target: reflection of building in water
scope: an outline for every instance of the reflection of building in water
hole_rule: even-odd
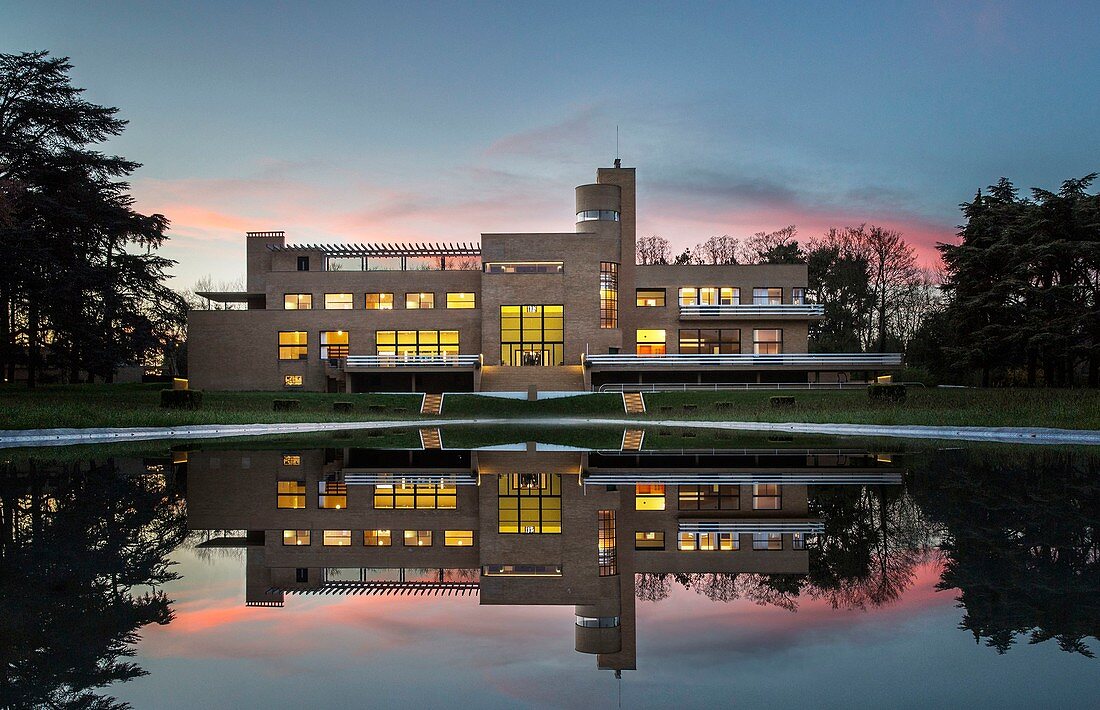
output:
[[[808,570],[807,541],[822,525],[808,513],[808,486],[817,483],[898,483],[901,473],[881,457],[857,450],[757,449],[680,453],[547,451],[531,445],[510,451],[327,449],[271,451],[192,451],[187,470],[188,527],[198,530],[247,530],[246,596],[249,606],[282,606],[286,594],[479,594],[481,604],[572,605],[576,611],[576,650],[598,655],[598,667],[618,670],[635,668],[635,573],[805,574]]]

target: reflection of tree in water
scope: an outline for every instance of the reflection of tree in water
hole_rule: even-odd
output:
[[[175,578],[166,555],[186,537],[184,505],[162,475],[125,475],[111,461],[52,463],[32,460],[0,463],[0,633],[0,705],[16,707],[117,708],[125,705],[92,690],[145,675],[146,671],[126,659],[133,656],[139,628],[150,623],[167,624],[171,619],[170,601],[158,587]]]
[[[1055,639],[1063,650],[1093,656],[1085,638],[1100,636],[1100,456],[1037,448],[1027,450],[958,450],[937,452],[916,476],[912,490],[929,517],[943,524],[946,531],[941,547],[947,560],[938,589],[957,589],[960,606],[966,609],[960,627],[1003,654],[1023,635],[1032,643]]]

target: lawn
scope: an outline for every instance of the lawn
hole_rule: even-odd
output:
[[[990,389],[934,389],[910,388],[907,400],[897,403],[871,401],[864,390],[784,392],[796,399],[792,407],[774,408],[769,401],[775,392],[753,391],[646,393],[647,412],[642,415],[625,415],[620,395],[605,394],[535,401],[456,394],[445,397],[444,418],[566,417],[593,418],[636,418],[641,423],[658,419],[844,423],[968,426],[1032,426],[1100,430],[1100,390]],[[419,415],[420,394],[344,394],[264,392],[206,392],[200,411],[160,409],[158,385],[113,385],[50,385],[32,391],[12,386],[0,388],[0,430],[66,427],[175,426],[191,424],[220,424],[405,420],[411,423],[427,418]],[[301,409],[291,412],[273,412],[274,399],[299,399]],[[332,412],[333,401],[353,401],[354,409],[349,413]]]

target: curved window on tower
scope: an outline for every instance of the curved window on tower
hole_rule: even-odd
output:
[[[620,212],[612,210],[585,210],[577,213],[577,222],[588,221],[620,221]]]

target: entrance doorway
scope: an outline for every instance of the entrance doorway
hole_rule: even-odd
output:
[[[564,364],[564,310],[563,305],[526,304],[501,306],[501,364],[509,366],[559,366]]]

